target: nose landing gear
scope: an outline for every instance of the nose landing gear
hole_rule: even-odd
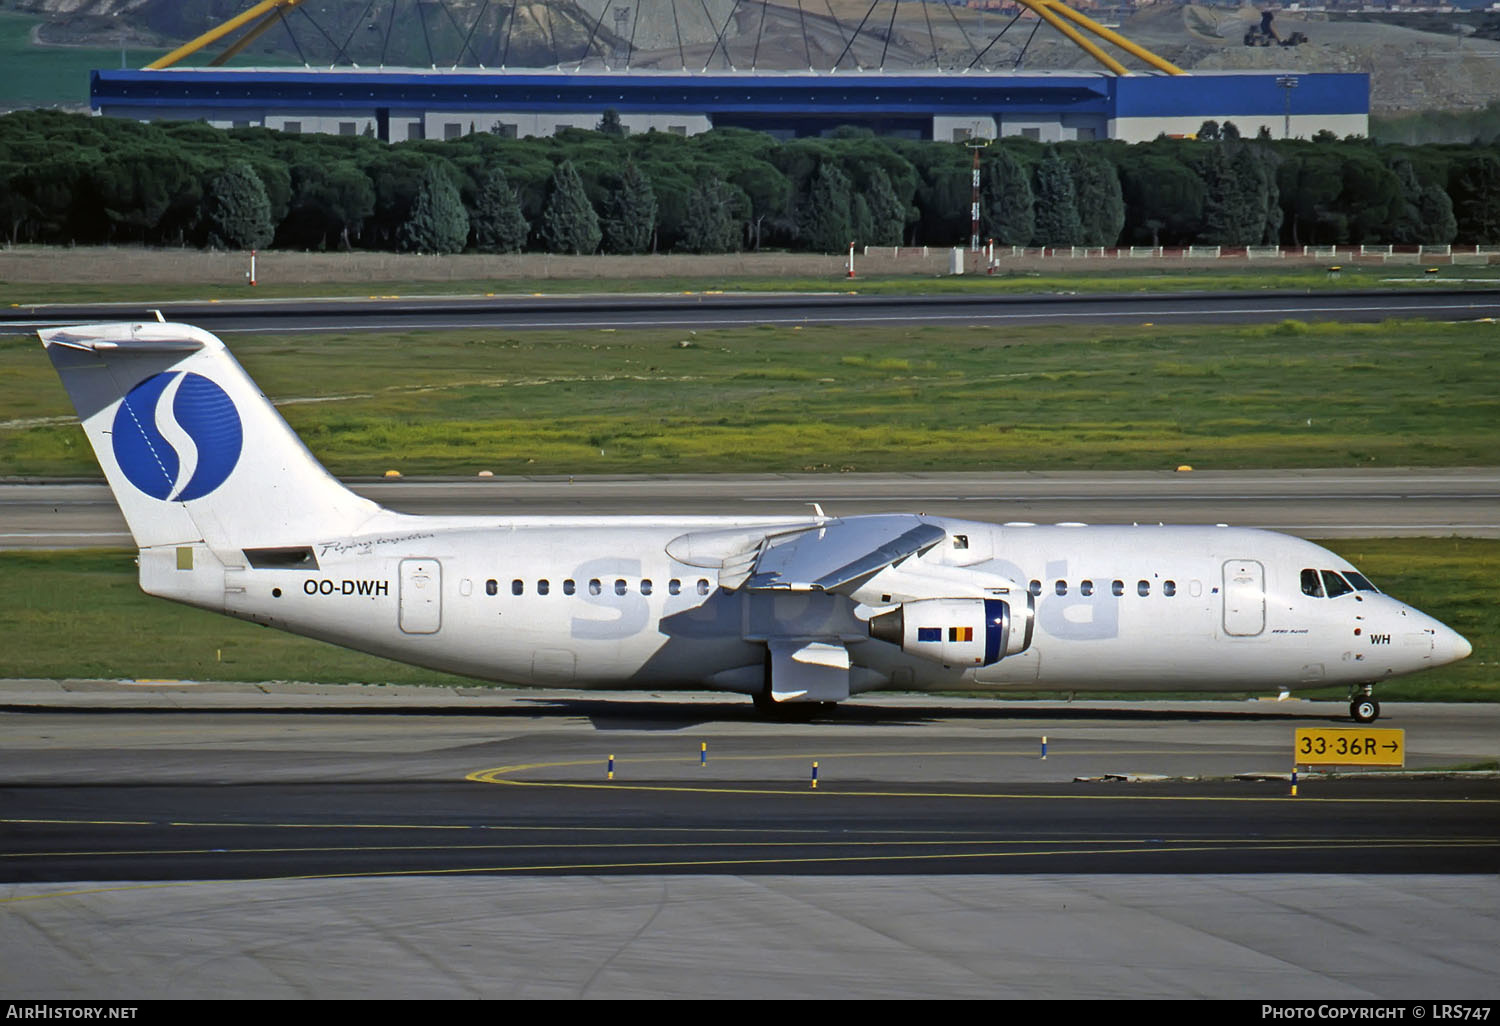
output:
[[[1380,716],[1380,704],[1373,698],[1373,685],[1366,684],[1360,686],[1356,691],[1351,689],[1350,716],[1355,722],[1363,724],[1373,723]]]

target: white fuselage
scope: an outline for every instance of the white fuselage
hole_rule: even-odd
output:
[[[202,550],[183,570],[178,546],[142,550],[142,585],[148,592],[375,654],[440,670],[509,683],[579,687],[713,687],[754,694],[765,681],[767,642],[820,638],[848,647],[850,689],[999,689],[1239,690],[1372,683],[1464,657],[1468,643],[1435,619],[1371,589],[1329,597],[1306,593],[1303,571],[1352,572],[1348,562],[1310,542],[1266,531],[1208,527],[1114,526],[1002,526],[930,517],[948,536],[931,549],[877,572],[850,597],[818,591],[764,591],[720,587],[718,569],[674,559],[668,546],[686,534],[807,522],[769,519],[601,517],[510,519],[405,516],[384,512],[357,535],[312,544],[316,566],[253,565],[242,553]],[[1009,588],[1018,626],[1031,616],[1024,648],[985,666],[946,665],[869,636],[868,619],[905,601],[973,595],[999,584]]]

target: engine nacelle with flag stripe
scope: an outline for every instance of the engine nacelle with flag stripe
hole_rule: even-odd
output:
[[[900,646],[904,652],[951,666],[986,666],[1025,650],[1030,645],[1032,617],[1029,602],[1018,618],[1013,615],[1010,601],[993,598],[945,598],[908,602],[888,612],[876,615],[869,620],[870,637]]]

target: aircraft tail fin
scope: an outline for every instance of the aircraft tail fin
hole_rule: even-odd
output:
[[[349,491],[322,467],[217,337],[201,329],[183,324],[141,322],[82,325],[42,330],[38,333],[76,408],[94,451],[139,548],[201,542],[215,549],[309,545],[320,539],[346,535],[380,511],[380,506]]]

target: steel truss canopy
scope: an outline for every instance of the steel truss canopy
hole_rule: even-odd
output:
[[[301,0],[263,0],[144,67],[148,71],[164,70],[236,36],[208,65],[221,67],[273,28],[283,27],[304,64],[311,66],[299,36],[311,32],[321,48],[333,52],[327,66],[357,66],[355,40],[361,27],[382,37],[380,53],[365,60],[384,67],[398,18],[414,22],[425,47],[429,67],[507,67],[520,0],[498,3],[486,0],[474,6],[468,25],[446,0],[369,0],[354,23],[328,24],[326,11],[315,16]],[[1028,11],[1038,19],[1014,63],[1018,68],[1038,29],[1045,22],[1113,75],[1132,74],[1122,62],[1104,49],[1105,44],[1137,59],[1156,72],[1181,76],[1183,69],[1058,0],[1016,0],[1019,11],[992,37],[975,39],[957,17],[951,4],[926,0],[906,0],[921,9],[931,44],[931,68],[943,71],[930,8],[941,8],[952,21],[973,57],[961,70],[988,69],[983,60]],[[875,70],[884,70],[902,0],[873,0],[849,33],[827,3],[828,18],[805,11],[803,0],[797,0],[797,17],[809,71],[867,70],[855,49],[860,40],[880,49]],[[571,52],[555,31],[549,8],[544,22],[556,68],[575,63],[579,70],[593,57],[616,70],[627,70],[637,49],[635,23],[648,0],[633,0],[638,7],[631,22],[631,7],[614,7],[617,29],[629,24],[628,40],[601,30],[615,0],[598,0],[599,8],[582,49]],[[735,0],[720,20],[700,1],[714,40],[701,70],[707,72],[718,54],[729,71],[739,70],[729,52],[728,31],[736,13],[744,7],[753,20],[756,5],[761,8],[748,70],[758,70],[770,0]],[[831,21],[844,45],[830,68],[816,69],[808,31],[808,17]],[[670,8],[682,70],[690,70],[677,8]],[[432,43],[439,30],[450,40],[460,40],[453,52],[441,61]],[[588,16],[592,0],[581,0],[577,8]],[[676,0],[655,0],[670,5]]]

